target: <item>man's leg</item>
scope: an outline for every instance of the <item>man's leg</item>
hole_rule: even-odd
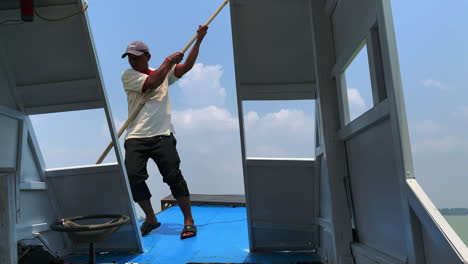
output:
[[[184,225],[194,225],[194,221],[191,210],[191,206],[190,197],[188,196],[184,197],[180,197],[176,198],[177,201],[182,212],[184,216]]]
[[[133,198],[134,201],[137,202],[144,212],[146,217],[145,222],[141,227],[142,235],[146,235],[154,229],[159,227],[160,223],[158,223],[150,200],[151,194],[145,181],[149,176],[146,169],[150,151],[146,148],[148,139],[130,139],[125,141],[124,148],[125,146],[125,163],[129,180]]]
[[[180,159],[176,147],[176,138],[172,135],[169,137],[163,137],[158,140],[158,146],[152,156],[153,160],[157,163],[159,171],[163,177],[163,181],[168,184],[174,197],[177,201],[184,216],[184,226],[194,226],[194,221],[191,210],[191,206],[188,187],[184,178],[179,168],[180,164]],[[181,235],[187,237],[195,235],[195,232],[185,232]]]
[[[149,199],[147,200],[139,201],[138,203],[141,208],[145,214],[146,218],[145,221],[152,224],[156,224],[158,222],[156,217],[150,200]]]

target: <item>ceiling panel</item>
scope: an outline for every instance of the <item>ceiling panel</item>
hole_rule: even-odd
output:
[[[315,94],[315,81],[312,28],[311,21],[311,8],[308,0],[252,0],[248,1],[234,0],[231,3],[231,14],[236,67],[236,76],[238,83],[238,92],[246,97],[252,97],[260,98],[259,93],[271,98],[267,93],[282,93],[286,98],[289,89],[292,97],[298,97],[293,95],[295,92],[302,93],[309,93],[309,97]],[[251,95],[256,92],[255,96]]]
[[[48,22],[37,19],[33,22],[5,26],[0,28],[1,34],[0,39],[5,50],[3,56],[8,62],[8,68],[26,111],[30,113],[38,113],[86,109],[92,107],[103,106],[105,102],[97,64],[85,14],[81,14],[60,22]],[[81,3],[70,5],[68,1],[47,1],[54,6],[37,8],[43,16],[54,18],[73,13],[82,8]]]

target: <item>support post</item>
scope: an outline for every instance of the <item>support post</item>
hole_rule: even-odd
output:
[[[330,77],[335,61],[333,34],[330,16],[326,12],[325,1],[316,1],[311,1],[312,9],[312,24],[314,40],[315,65],[317,82],[317,100],[322,122],[323,150],[324,152],[322,166],[327,166],[328,170],[327,184],[330,189],[332,213],[331,214],[331,232],[333,251],[330,262],[331,263],[349,264],[354,263],[350,248],[352,240],[351,209],[348,205],[345,186],[345,179],[347,176],[347,163],[344,143],[339,138],[337,132],[341,128],[337,82]]]
[[[18,262],[17,255],[16,230],[16,213],[15,190],[15,170],[12,168],[0,168],[0,239],[0,263],[11,264],[15,264]]]

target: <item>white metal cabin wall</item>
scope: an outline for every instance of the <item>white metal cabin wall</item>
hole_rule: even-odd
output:
[[[313,250],[316,246],[315,199],[315,162],[311,159],[280,158],[276,159],[246,157],[242,103],[247,100],[296,100],[315,99],[314,65],[310,19],[310,2],[302,0],[287,1],[269,0],[246,1],[234,0],[231,3],[231,12],[235,66],[242,155],[246,196],[250,250],[255,251]]]
[[[37,236],[36,232],[41,234],[41,238],[45,240],[53,254],[64,256],[70,248],[70,244],[63,234],[50,230],[50,224],[62,218],[55,204],[56,200],[54,191],[51,187],[50,183],[45,176],[42,158],[34,133],[33,127],[26,116],[24,123],[28,130],[25,136],[22,148],[19,185],[20,189],[18,206],[19,212],[17,227],[17,239],[19,240],[32,238]]]
[[[384,104],[393,104],[395,101],[385,102],[377,102],[374,108],[347,124],[349,116],[347,106],[346,95],[339,99],[346,102],[341,102],[341,124],[343,128],[340,136],[345,143],[354,214],[354,220],[357,233],[357,240],[361,243],[398,259],[404,260],[410,254],[408,248],[410,248],[406,228],[410,223],[403,213],[407,208],[402,208],[401,183],[403,176],[398,169],[399,160],[395,150],[399,146],[399,142],[394,141],[395,137],[394,125],[388,118],[389,110]],[[339,1],[331,16],[335,43],[336,63],[333,69],[333,73],[337,78],[337,83],[341,85],[345,82],[343,73],[355,55],[356,51],[369,36],[372,28],[378,24],[377,12],[379,1],[369,0],[357,0],[353,1]],[[346,94],[346,88],[344,84],[340,89],[341,94]],[[354,131],[352,128],[363,128]]]
[[[390,123],[388,119],[362,132],[346,141],[346,145],[351,186],[353,198],[355,222],[359,241],[376,249],[394,256],[404,259],[407,253],[406,246],[407,245],[401,241],[405,241],[405,231],[402,227],[406,224],[403,220],[399,184],[395,167],[395,159],[393,153],[394,142],[392,141],[392,137]]]
[[[0,112],[0,203],[0,263],[11,264],[16,264],[17,260],[16,235],[16,229],[14,228],[16,224],[16,196],[15,171],[17,159],[17,146],[19,127],[19,121],[11,117]],[[0,40],[0,107],[7,109],[11,109],[15,107],[15,103],[9,91],[10,88],[5,70],[5,60],[2,59],[3,47],[1,37]]]
[[[1,39],[0,40],[0,105],[13,109],[16,109],[16,105],[13,97],[11,93],[11,88],[8,80],[9,80],[7,76],[8,76],[5,70],[7,66],[5,61],[2,57],[2,53],[3,49]],[[1,35],[1,31],[0,29],[0,33]]]
[[[14,168],[8,168],[0,167],[0,239],[0,263],[9,264],[17,264],[17,259],[16,236],[15,228],[10,228],[16,224],[16,209],[14,199],[15,201],[14,174]]]
[[[16,167],[16,163],[18,146],[18,137],[20,129],[20,124],[19,120],[0,112],[0,167]],[[11,87],[10,80],[8,76],[8,66],[4,57],[4,48],[2,39],[0,37],[0,107],[3,107],[7,109],[16,110],[16,103],[11,92],[14,87]],[[0,35],[2,31],[0,27]]]
[[[402,87],[391,12],[390,1],[358,0],[354,1],[338,1],[332,16],[336,55],[336,62],[331,74],[336,78],[340,94],[346,94],[345,82],[343,73],[354,56],[357,49],[367,40],[374,107],[348,124],[346,96],[340,98],[342,128],[338,133],[340,138],[346,143],[346,147],[354,210],[358,244],[353,245],[353,252],[358,262],[369,259],[376,263],[464,263],[463,259],[467,260],[467,252],[466,248],[416,182],[414,177]]]
[[[314,44],[315,65],[317,82],[317,110],[320,114],[320,123],[321,144],[316,154],[320,175],[321,187],[326,189],[320,191],[320,216],[318,220],[321,224],[320,239],[320,249],[319,253],[326,263],[354,263],[350,249],[352,238],[351,212],[347,199],[344,181],[346,174],[346,162],[343,142],[338,139],[336,132],[340,127],[336,83],[329,77],[335,61],[335,56],[333,48],[333,34],[331,21],[325,7],[326,1],[311,1]]]
[[[15,100],[16,96],[12,95],[15,91],[14,82],[11,78],[6,60],[0,59],[0,106],[0,167],[10,167],[15,168],[16,172],[6,177],[13,177],[13,185],[15,209],[15,236],[16,241],[25,240],[26,243],[37,243],[38,240],[32,240],[39,233],[50,245],[54,245],[53,253],[60,254],[64,254],[66,245],[63,236],[60,234],[50,232],[49,226],[52,222],[57,220],[57,215],[53,208],[51,196],[47,187],[44,176],[44,170],[39,161],[42,157],[35,140],[34,132],[30,122],[25,114],[16,110],[17,106],[21,107],[21,103]],[[0,58],[4,58],[2,55],[4,50],[0,40]],[[16,248],[16,244],[10,245]]]
[[[51,187],[55,189],[55,195],[60,198],[57,202],[58,211],[62,213],[64,218],[82,215],[113,214],[133,215],[133,209],[128,204],[127,196],[121,195],[127,191],[124,179],[115,176],[121,172],[121,166],[114,164],[95,165],[47,170],[46,174]],[[134,234],[134,226],[130,224],[125,224],[118,231],[114,233],[107,239],[96,244],[96,248],[101,251],[112,252],[137,252],[139,248],[138,242]],[[87,252],[87,245],[73,243],[74,252]]]
[[[120,204],[122,208],[115,209],[114,213],[123,213],[130,216],[132,231],[125,233],[130,237],[116,241],[116,247],[120,247],[124,243],[130,245],[123,250],[130,252],[141,252],[143,248],[140,234],[135,216],[129,188],[116,133],[112,121],[112,117],[104,90],[99,67],[86,12],[59,23],[52,23],[39,20],[33,22],[0,27],[0,41],[4,44],[0,54],[0,64],[10,63],[5,66],[9,77],[10,87],[15,94],[16,103],[20,105],[23,113],[32,114],[42,114],[99,108],[103,108],[106,114],[107,123],[116,149],[118,165],[118,169],[113,176],[119,180],[113,179],[100,187],[107,187],[111,181],[115,188],[120,190]],[[38,182],[23,184],[24,198],[25,203],[37,196],[42,196],[40,192],[46,192],[52,195],[51,202],[57,214],[54,218],[61,218],[62,211],[56,210],[55,204],[62,198],[54,192],[54,187],[49,177],[43,177],[48,183]],[[57,18],[60,14],[74,12],[78,9],[83,8],[84,1],[53,1],[53,5],[38,7],[40,12]],[[14,17],[20,10],[1,10],[1,16]],[[100,204],[95,202],[85,205],[89,207],[108,208],[108,204]],[[80,189],[79,185],[57,186],[66,190],[72,188]],[[27,175],[32,179],[38,176],[33,173],[25,167]],[[92,176],[83,185],[87,186],[93,183]],[[37,211],[32,210],[24,213],[36,216]],[[45,210],[44,222],[48,220],[49,212]],[[80,195],[87,196],[86,190],[94,193],[94,189],[85,190]],[[26,158],[25,166],[29,164],[31,159]],[[118,233],[129,228],[125,225]],[[44,165],[39,172],[44,173]],[[48,225],[40,225],[41,229]],[[20,229],[27,231],[27,227]],[[54,231],[48,234],[56,234]],[[111,239],[106,243],[112,243]],[[63,243],[53,243],[58,245]]]

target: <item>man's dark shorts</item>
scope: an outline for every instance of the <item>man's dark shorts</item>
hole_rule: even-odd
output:
[[[186,182],[179,168],[180,164],[180,159],[176,147],[177,142],[173,134],[169,136],[156,136],[148,138],[132,138],[125,141],[124,146],[126,151],[125,156],[125,163],[134,201],[137,202],[151,199],[151,194],[145,180],[149,177],[147,170],[147,163],[149,158],[153,159],[157,165],[165,183],[169,185],[171,192],[175,198],[189,196],[189,191]]]

